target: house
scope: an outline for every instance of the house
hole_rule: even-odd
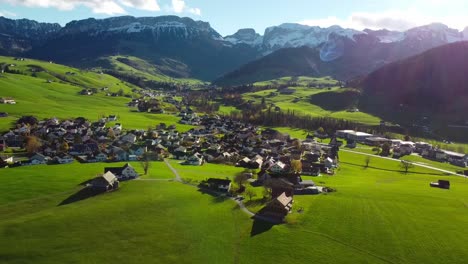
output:
[[[105,153],[99,152],[101,153],[99,153],[96,155],[95,156],[96,161],[98,162],[102,162],[107,161],[108,157]]]
[[[273,173],[275,174],[279,174],[284,172],[286,167],[286,164],[282,163],[284,162],[279,161],[277,162],[272,166],[271,166],[269,170]]]
[[[114,148],[113,151],[114,156],[114,160],[119,161],[127,161],[128,159],[128,153],[124,150],[120,148]]]
[[[450,182],[446,180],[438,180],[438,182],[432,182],[430,183],[430,187],[442,188],[443,189],[450,189]]]
[[[336,165],[336,164],[333,159],[332,159],[329,157],[324,160],[325,167],[330,169],[331,168],[335,167]]]
[[[386,143],[388,143],[390,142],[389,139],[384,138],[380,137],[370,137],[365,140],[365,144],[372,146],[380,146]]]
[[[245,168],[249,167],[249,165],[251,161],[248,157],[245,157],[242,159],[238,162],[237,162],[236,166]]]
[[[200,166],[204,164],[204,159],[202,155],[198,153],[196,153],[191,156],[184,162],[181,164],[188,165]]]
[[[275,198],[270,201],[265,208],[261,210],[261,214],[265,216],[274,218],[282,220],[288,213],[292,210],[293,198],[292,196],[288,196],[283,192],[282,194]]]
[[[16,101],[14,99],[10,98],[0,98],[0,103],[3,104],[16,104]]]
[[[137,136],[132,133],[129,133],[125,135],[120,138],[123,141],[130,143],[132,143],[132,144],[136,142],[137,138]]]
[[[74,160],[74,158],[68,155],[60,155],[55,157],[55,161],[60,164],[65,164],[72,163]]]
[[[335,135],[339,138],[347,138],[348,134],[355,133],[355,131],[353,130],[337,130],[335,133]]]
[[[373,135],[368,133],[353,131],[355,132],[348,133],[346,138],[349,139],[359,142],[365,142],[366,139],[372,137],[373,137]]]
[[[33,165],[46,164],[50,158],[43,155],[39,153],[38,153],[31,157],[29,161],[31,165]]]
[[[95,191],[104,192],[112,191],[118,189],[119,185],[119,182],[116,176],[111,172],[106,172],[106,173],[92,180],[89,187]]]
[[[130,148],[130,153],[138,157],[140,157],[144,155],[147,151],[147,147],[137,146],[135,145]]]
[[[231,180],[225,179],[221,179],[209,178],[206,183],[208,184],[209,188],[217,191],[224,192],[229,192],[229,191],[231,187]]]
[[[132,166],[128,163],[121,167],[106,167],[104,170],[105,173],[110,172],[114,174],[119,180],[125,180],[134,179],[138,177],[139,175]]]

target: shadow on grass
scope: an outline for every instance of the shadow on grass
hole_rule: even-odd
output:
[[[253,237],[257,235],[259,235],[268,231],[276,224],[259,219],[254,216],[253,218],[254,220],[251,231],[250,236]]]
[[[398,172],[398,173],[406,175],[407,174],[413,174],[428,175],[432,175],[436,176],[447,175],[446,173],[429,173],[415,172],[411,171],[405,172],[401,170],[396,170],[381,168],[376,167],[372,166],[366,166],[352,163],[340,161],[342,162],[339,163],[344,164],[345,164],[353,166],[361,167],[364,169],[362,170],[368,169],[372,169],[385,171],[392,172]]]
[[[203,188],[199,188],[198,191],[199,192],[203,194],[207,194],[213,197],[212,203],[221,203],[229,199],[228,197],[218,192],[208,189]]]
[[[66,199],[61,202],[58,206],[61,206],[66,205],[80,201],[93,197],[102,193],[91,189],[89,188],[84,188],[82,189],[76,193],[70,196]]]

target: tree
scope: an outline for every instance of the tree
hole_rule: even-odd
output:
[[[68,152],[69,148],[69,144],[65,141],[63,141],[63,142],[60,146],[60,151],[65,153]]]
[[[246,190],[245,193],[249,198],[249,201],[251,201],[253,197],[256,197],[257,196],[255,192],[251,189],[250,188]]]
[[[123,96],[124,95],[124,91],[122,88],[118,90],[117,95],[119,96]]]
[[[39,139],[35,136],[28,136],[26,139],[26,147],[25,147],[28,153],[31,154],[37,152],[42,145],[42,144]]]
[[[413,168],[414,166],[414,164],[412,162],[404,160],[402,160],[400,164],[400,167],[405,171],[403,172],[408,173],[409,169]]]
[[[150,167],[151,165],[150,160],[150,156],[148,152],[145,152],[141,159],[140,163],[144,171],[144,175],[147,175]]]
[[[405,135],[404,138],[405,141],[411,141],[412,139],[409,135]]]
[[[389,156],[390,154],[391,148],[390,144],[386,142],[386,143],[383,144],[381,150],[381,155],[384,156]]]
[[[300,140],[296,140],[298,139],[294,140],[292,144],[296,149],[300,150],[302,145]]]
[[[365,163],[365,167],[368,168],[371,161],[371,157],[370,156],[366,156],[364,161]]]
[[[108,132],[108,137],[113,140],[114,139],[116,138],[114,130],[111,128],[110,128]]]
[[[302,172],[302,164],[301,160],[291,160],[291,170],[296,173],[298,173]]]
[[[244,184],[249,179],[248,174],[248,173],[244,171],[237,174],[234,178],[234,182],[235,182],[239,185],[240,189],[240,193],[241,192],[245,189]]]

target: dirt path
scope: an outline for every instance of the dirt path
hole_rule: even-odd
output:
[[[176,169],[172,167],[172,165],[167,161],[169,160],[164,159],[164,161],[167,167],[172,171],[175,176],[176,181],[181,182],[182,182],[182,179]]]

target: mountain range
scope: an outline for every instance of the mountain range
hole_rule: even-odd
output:
[[[58,24],[40,23],[26,19],[14,20],[0,17],[0,55],[24,56],[53,61],[79,67],[107,67],[102,62],[102,58],[116,55],[137,57],[157,67],[164,73],[173,77],[195,78],[220,84],[242,84],[285,76],[298,75],[320,76],[329,75],[341,80],[348,80],[371,72],[386,64],[424,52],[432,48],[459,41],[468,40],[468,28],[461,32],[438,23],[415,28],[402,32],[383,30],[362,30],[346,29],[336,26],[325,28],[288,23],[267,28],[262,36],[253,29],[241,29],[234,34],[222,37],[209,23],[175,16],[147,17],[137,18],[128,16],[103,19],[88,19],[71,22],[62,27]]]

